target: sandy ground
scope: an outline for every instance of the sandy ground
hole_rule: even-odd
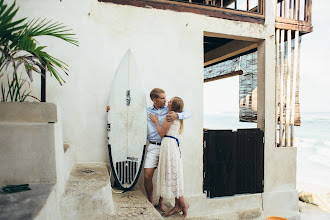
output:
[[[301,212],[301,219],[304,220],[330,220],[330,185],[328,186],[320,185],[311,183],[303,182],[297,182],[297,188],[298,192],[299,192],[303,191],[312,193],[312,194],[317,196],[317,203],[320,203],[319,206],[314,205],[306,203],[299,201],[299,205]]]
[[[302,202],[299,201],[299,205],[301,212],[301,220],[330,220],[330,213],[326,211],[323,210],[317,206]]]

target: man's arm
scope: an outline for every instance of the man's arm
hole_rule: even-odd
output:
[[[182,120],[187,119],[189,119],[191,117],[190,112],[184,110],[180,113],[177,113],[178,117],[178,119]]]
[[[187,111],[183,110],[183,112],[179,113],[173,112],[175,111],[170,111],[166,116],[166,121],[171,122],[177,119],[178,119],[182,120],[187,119],[191,117],[190,113]]]

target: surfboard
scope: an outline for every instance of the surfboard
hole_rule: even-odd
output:
[[[125,54],[120,63],[113,79],[110,91],[109,103],[110,109],[108,113],[108,122],[107,126],[108,140],[108,147],[110,163],[114,179],[121,189],[126,191],[132,189],[138,180],[142,167],[146,147],[147,135],[147,107],[145,94],[143,86],[143,79],[138,70],[136,62],[131,50],[128,50]]]

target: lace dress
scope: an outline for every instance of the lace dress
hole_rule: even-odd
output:
[[[165,136],[162,140],[161,144],[159,160],[158,168],[157,183],[157,198],[162,197],[166,199],[177,198],[183,196],[184,189],[183,172],[182,160],[181,153],[176,140]],[[179,120],[175,120],[169,129],[166,135],[169,135],[178,138],[178,134],[180,126]]]

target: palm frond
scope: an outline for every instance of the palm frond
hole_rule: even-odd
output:
[[[68,75],[68,65],[62,61],[52,56],[46,52],[46,46],[42,46],[36,41],[35,37],[42,36],[49,36],[61,39],[78,47],[78,40],[75,38],[76,34],[72,33],[72,29],[69,28],[62,23],[44,19],[34,19],[26,21],[27,17],[16,21],[14,19],[19,9],[16,5],[15,2],[8,7],[4,2],[4,0],[0,0],[0,55],[1,53],[0,62],[0,71],[7,68],[10,64],[14,66],[14,75],[16,72],[18,67],[23,64],[25,68],[24,70],[32,82],[32,72],[36,72],[41,74],[42,70],[44,70],[54,76],[61,85],[64,80],[60,74],[61,71]],[[8,82],[8,86],[12,87],[12,91],[6,95],[12,96],[14,89],[13,85]],[[19,89],[19,83],[15,86]]]
[[[68,27],[61,23],[57,22],[52,22],[51,20],[47,21],[48,20],[44,19],[40,21],[39,19],[34,19],[36,20],[31,20],[27,25],[26,29],[24,30],[24,34],[25,34],[30,37],[45,36],[50,36],[58,38],[68,42],[74,45],[79,46],[78,41],[73,36],[77,35],[72,33],[71,34],[72,29],[68,29]]]

